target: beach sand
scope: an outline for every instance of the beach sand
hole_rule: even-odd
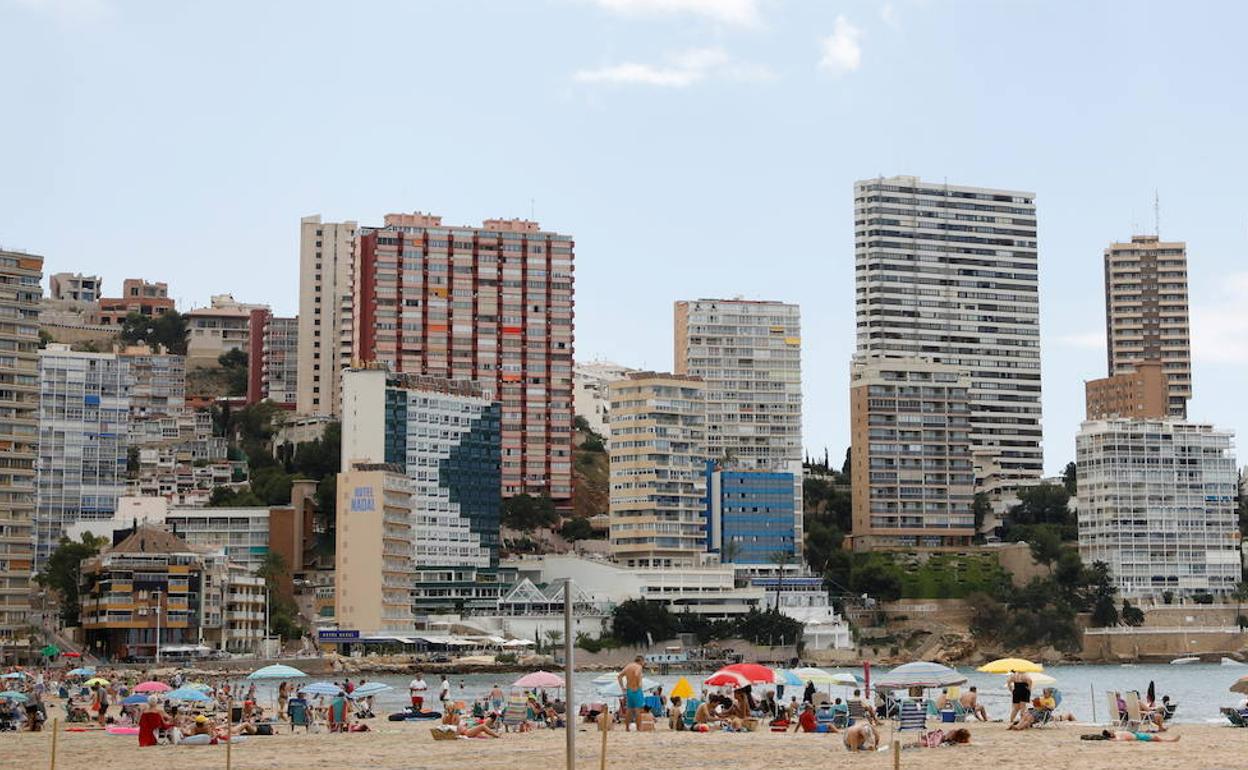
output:
[[[462,765],[473,770],[555,770],[564,766],[564,734],[562,730],[507,735],[496,740],[433,741],[427,724],[372,721],[376,732],[351,734],[282,734],[270,737],[253,737],[233,748],[232,767],[249,770],[318,768],[386,770],[444,769]],[[994,770],[1001,768],[1085,768],[1089,770],[1215,769],[1248,767],[1248,730],[1202,725],[1178,725],[1169,732],[1183,736],[1179,744],[1125,744],[1080,741],[1080,734],[1100,731],[1099,727],[1074,723],[1010,734],[1000,723],[971,724],[971,746],[903,750],[901,768],[945,770],[955,766]],[[617,729],[608,733],[608,769],[753,768],[843,766],[892,768],[892,756],[887,753],[851,755],[845,751],[838,735],[747,733],[743,734],[625,733]],[[225,768],[225,746],[197,747],[161,746],[139,749],[135,736],[61,732],[56,767],[69,770],[134,770],[144,768],[180,767],[197,769]],[[0,734],[0,767],[33,770],[49,767],[51,734]],[[601,734],[591,727],[577,734],[577,766],[590,770],[599,768]]]

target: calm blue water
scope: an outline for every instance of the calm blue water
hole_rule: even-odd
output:
[[[1060,711],[1072,711],[1080,721],[1093,721],[1093,694],[1095,698],[1095,718],[1102,721],[1106,718],[1106,690],[1138,690],[1143,696],[1151,679],[1155,682],[1158,701],[1165,694],[1180,705],[1174,721],[1193,723],[1225,721],[1217,709],[1222,706],[1237,706],[1244,698],[1227,690],[1240,676],[1248,676],[1248,666],[1225,666],[1204,664],[1176,665],[1117,665],[1051,666],[1045,672],[1057,679],[1057,686],[1064,696]],[[1005,677],[978,673],[970,669],[960,669],[968,678],[967,686],[978,685],[981,699],[992,718],[1004,718],[1009,713],[1009,695],[1004,686]],[[450,676],[453,697],[467,701],[484,696],[495,683],[505,690],[520,674]],[[411,676],[390,675],[365,678],[390,684],[396,689],[379,694],[375,700],[378,714],[396,711],[408,703],[407,685]],[[575,694],[578,703],[607,700],[598,695],[590,680],[602,674],[593,672],[577,676]],[[431,697],[435,699],[440,676],[426,675]],[[680,676],[652,676],[663,684],[668,692]],[[834,696],[845,697],[851,691],[835,686],[830,692]],[[271,686],[263,685],[259,688],[260,698],[270,698]],[[700,689],[699,677],[692,674],[689,678],[695,689]],[[788,688],[785,699],[801,693]],[[873,668],[873,676],[888,669]],[[861,677],[861,668],[851,670]]]

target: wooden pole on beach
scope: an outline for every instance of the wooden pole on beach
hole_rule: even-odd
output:
[[[59,730],[59,717],[53,719],[52,726],[52,742],[51,749],[50,770],[55,770],[56,765],[57,745]]]
[[[231,770],[232,764],[232,757],[231,753],[232,741],[232,696],[227,702],[227,729],[226,752],[226,770]]]
[[[1094,725],[1097,721],[1096,716],[1096,705],[1095,690],[1094,683],[1090,683],[1090,696],[1092,707],[1092,717]]]
[[[564,643],[565,665],[565,730],[566,752],[566,770],[575,770],[575,761],[576,715],[574,689],[574,675],[575,671],[574,660],[573,609],[574,603],[572,578],[567,578],[564,585]]]
[[[900,741],[894,739],[892,743],[892,748],[893,766],[894,770],[900,770],[901,745]]]
[[[599,713],[597,720],[600,731],[602,735],[602,741],[600,761],[600,770],[606,770],[607,748],[608,733],[610,725],[608,712],[604,710],[603,712]]]

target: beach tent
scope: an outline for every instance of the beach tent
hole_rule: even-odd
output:
[[[1007,674],[1012,671],[1026,673],[1039,673],[1044,671],[1044,665],[1027,660],[1018,658],[1004,658],[992,661],[979,667],[977,671],[984,673],[999,674]]]
[[[680,697],[683,701],[695,696],[694,690],[686,677],[682,676],[673,687],[669,694],[672,697]]]
[[[564,688],[564,679],[556,674],[543,671],[538,671],[526,675],[512,683],[512,688],[517,689],[560,689]]]

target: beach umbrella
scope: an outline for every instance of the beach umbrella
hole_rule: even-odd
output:
[[[91,667],[74,668],[68,672],[68,676],[93,676],[97,671]]]
[[[94,677],[84,682],[84,686],[88,687],[92,687],[96,685],[102,685],[107,686],[110,684],[109,680],[105,679],[101,677]]]
[[[28,676],[24,673],[19,671],[9,673],[2,675],[0,675],[0,679],[24,679]]]
[[[670,692],[670,697],[680,697],[682,700],[694,697],[695,693],[690,683],[685,676],[681,676]]]
[[[136,693],[158,693],[167,692],[173,689],[167,684],[157,681],[146,681],[136,685],[132,691]]]
[[[836,684],[835,677],[832,673],[817,667],[806,667],[795,669],[793,672],[800,680],[801,685],[809,682],[818,686]]]
[[[41,649],[40,654],[46,657],[54,657],[60,654],[61,652],[60,648],[53,644],[50,644]]]
[[[844,672],[831,673],[831,684],[849,687],[856,687],[861,685],[861,681],[857,676],[852,673]]]
[[[72,658],[81,658],[81,653],[76,652],[72,651],[64,652],[62,654],[63,657]]]
[[[391,686],[380,682],[369,682],[356,687],[350,695],[353,699],[357,699],[372,696],[384,691],[393,689]]]
[[[194,682],[192,683],[184,684],[182,689],[192,689],[204,692],[212,690],[212,686],[202,682]]]
[[[318,695],[337,696],[343,692],[343,688],[336,684],[329,682],[316,682],[303,686],[299,687],[299,692],[314,695]]]
[[[1228,689],[1232,692],[1248,695],[1248,675],[1240,678]]]
[[[207,702],[212,699],[204,693],[194,689],[188,688],[182,688],[166,692],[163,697],[169,700],[176,700],[188,702]]]
[[[555,674],[543,671],[537,671],[524,676],[517,680],[512,684],[512,688],[517,689],[555,689],[564,687],[564,679]]]
[[[1151,704],[1156,702],[1155,682],[1152,680],[1150,680],[1148,685],[1147,692],[1147,702]]]
[[[796,674],[793,670],[785,669],[776,669],[774,684],[788,686],[803,686],[805,683],[803,679]]]
[[[275,664],[258,669],[245,677],[249,680],[302,678],[308,676],[303,672],[290,666],[279,664]]]
[[[917,661],[899,666],[877,679],[874,685],[879,689],[889,689],[930,688],[960,685],[966,682],[967,678],[953,669],[938,663],[923,661]]]
[[[1011,671],[1025,673],[1037,673],[1045,671],[1043,665],[1038,663],[1019,658],[1004,658],[992,661],[979,667],[977,671],[984,673],[999,674],[1007,674]]]
[[[1053,676],[1045,673],[1034,673],[1028,675],[1031,680],[1033,687],[1046,687],[1055,685],[1057,681]]]
[[[147,703],[147,695],[137,694],[126,697],[122,700],[122,704],[127,706],[136,705],[141,705]]]
[[[706,679],[704,683],[709,686],[722,687],[722,686],[741,687],[754,684],[773,684],[775,679],[775,674],[773,669],[755,663],[743,663],[725,666]]]
[[[15,691],[6,691],[4,692],[0,692],[0,699],[8,699],[23,703],[27,702],[28,696],[23,693]]]

